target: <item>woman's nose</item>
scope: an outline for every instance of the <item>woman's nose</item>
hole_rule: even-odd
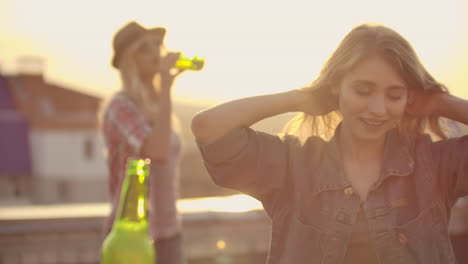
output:
[[[386,115],[387,109],[386,111],[386,107],[385,98],[382,96],[376,96],[372,98],[370,98],[370,99],[368,107],[368,110],[372,113],[377,116],[382,116]]]

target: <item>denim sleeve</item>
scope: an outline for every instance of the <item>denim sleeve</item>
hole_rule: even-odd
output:
[[[255,131],[249,128],[236,128],[214,143],[207,145],[198,144],[204,160],[205,165],[210,176],[217,185],[227,188],[237,190],[252,196],[257,199],[263,202],[265,197],[270,197],[271,193],[281,188],[286,174],[287,166],[287,149],[286,144],[280,137],[261,132]]]
[[[445,190],[450,203],[453,203],[460,197],[468,195],[468,135],[462,137],[443,140],[433,143],[432,148],[432,152],[436,159],[438,170],[438,175],[440,175],[440,179],[441,187]]]

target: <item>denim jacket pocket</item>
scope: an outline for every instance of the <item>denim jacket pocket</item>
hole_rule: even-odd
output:
[[[331,222],[333,215],[337,214],[333,211],[337,209],[335,209],[330,201],[336,201],[335,192],[320,192],[309,196],[305,197],[302,192],[296,192],[296,198],[294,202],[294,205],[296,216],[300,222],[307,226],[310,226],[317,229],[322,230],[329,229],[333,227],[333,222]]]
[[[454,254],[452,250],[446,221],[444,222],[442,208],[438,205],[434,203],[430,207],[423,210],[421,212],[416,218],[405,224],[395,228],[396,232],[396,238],[404,251],[410,254],[403,254],[405,255],[414,257],[418,263],[424,264],[428,263],[439,264],[447,264],[456,263]]]
[[[292,263],[297,264],[308,263],[306,264],[322,263],[323,253],[321,247],[321,240],[324,234],[323,231],[313,226],[307,225],[301,222],[294,213],[291,217],[291,223],[287,237],[286,236],[285,246],[280,263]]]

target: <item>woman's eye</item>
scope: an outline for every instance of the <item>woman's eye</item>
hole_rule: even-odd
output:
[[[391,93],[387,95],[389,99],[393,101],[397,101],[401,99],[402,99],[403,95],[403,93],[401,92],[394,92],[396,93]]]
[[[366,87],[358,87],[356,88],[355,89],[356,93],[361,96],[367,96],[371,94],[371,89],[370,89]]]

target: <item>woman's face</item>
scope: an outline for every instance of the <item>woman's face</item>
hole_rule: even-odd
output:
[[[163,51],[161,40],[152,36],[146,36],[138,41],[136,45],[136,49],[134,53],[134,58],[137,65],[138,70],[142,77],[152,77],[158,72],[162,53]]]
[[[343,122],[342,129],[355,139],[362,141],[376,141],[384,138],[385,134],[397,124],[403,115],[407,101],[408,92],[408,88],[396,70],[389,64],[379,56],[372,56],[362,60],[345,75],[339,87],[339,108],[343,116]]]

